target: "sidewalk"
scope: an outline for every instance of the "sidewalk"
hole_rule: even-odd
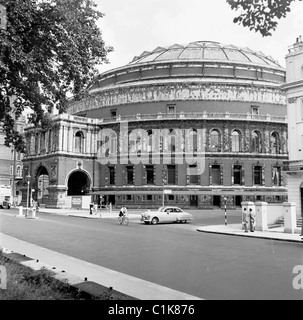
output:
[[[227,235],[236,236],[248,237],[266,239],[294,242],[303,243],[303,236],[300,236],[301,229],[297,228],[294,234],[284,233],[284,228],[282,227],[270,229],[266,231],[258,231],[250,232],[246,233],[242,228],[242,224],[231,224],[226,226],[224,225],[212,225],[197,227],[197,231],[201,232]]]
[[[110,213],[109,210],[103,209],[100,211],[99,209],[96,214],[91,214],[89,213],[89,209],[85,210],[67,209],[61,209],[43,208],[39,208],[39,210],[38,214],[41,213],[47,213],[63,215],[76,217],[93,219],[108,218],[117,218],[118,220],[119,212],[120,211],[114,210]],[[143,210],[138,210],[138,213],[128,213],[128,217],[131,221],[133,219],[138,219],[140,218],[140,214]]]

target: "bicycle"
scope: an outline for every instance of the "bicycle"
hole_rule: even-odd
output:
[[[125,215],[121,216],[119,216],[118,219],[119,224],[121,225],[123,224],[127,226],[129,222],[129,220],[127,216]]]

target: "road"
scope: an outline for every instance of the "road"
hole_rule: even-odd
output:
[[[248,238],[204,233],[196,231],[197,225],[224,223],[224,212],[216,211],[204,211],[194,212],[195,219],[189,224],[169,224],[153,226],[142,224],[139,219],[131,220],[128,226],[122,226],[118,224],[116,219],[88,219],[50,214],[38,214],[38,219],[34,220],[15,217],[16,211],[10,210],[0,210],[0,232],[49,249],[139,278],[206,299],[303,299],[303,290],[294,290],[292,283],[295,276],[292,272],[295,265],[303,265],[303,257],[302,244],[289,243],[270,240]],[[229,212],[228,223],[236,223],[241,221],[240,212]]]

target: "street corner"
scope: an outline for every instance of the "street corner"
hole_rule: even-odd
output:
[[[286,233],[282,231],[280,232],[269,229],[265,231],[257,231],[249,232],[251,231],[246,232],[242,229],[242,225],[232,225],[228,226],[216,225],[202,226],[197,228],[197,231],[207,233],[219,234],[226,235],[246,237],[264,239],[293,242],[303,243],[303,237],[297,234]]]

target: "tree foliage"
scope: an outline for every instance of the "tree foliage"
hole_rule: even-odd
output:
[[[6,145],[14,144],[18,150],[22,147],[22,138],[14,128],[15,120],[25,108],[30,108],[34,111],[31,120],[35,126],[49,124],[46,114],[56,107],[61,114],[67,109],[68,96],[73,95],[77,100],[85,94],[89,85],[98,73],[96,65],[107,62],[107,54],[112,51],[112,47],[106,47],[100,30],[97,25],[97,21],[104,15],[96,9],[96,6],[92,0],[0,0],[1,4],[6,7],[7,19],[7,25],[5,29],[0,31],[0,120],[6,133]]]
[[[278,20],[286,17],[287,13],[290,12],[290,7],[291,3],[296,0],[227,0],[227,1],[233,10],[241,10],[240,15],[234,18],[234,23],[242,24],[244,27],[248,27],[252,30],[259,32],[264,36],[271,36],[271,31],[275,30],[278,24]]]

